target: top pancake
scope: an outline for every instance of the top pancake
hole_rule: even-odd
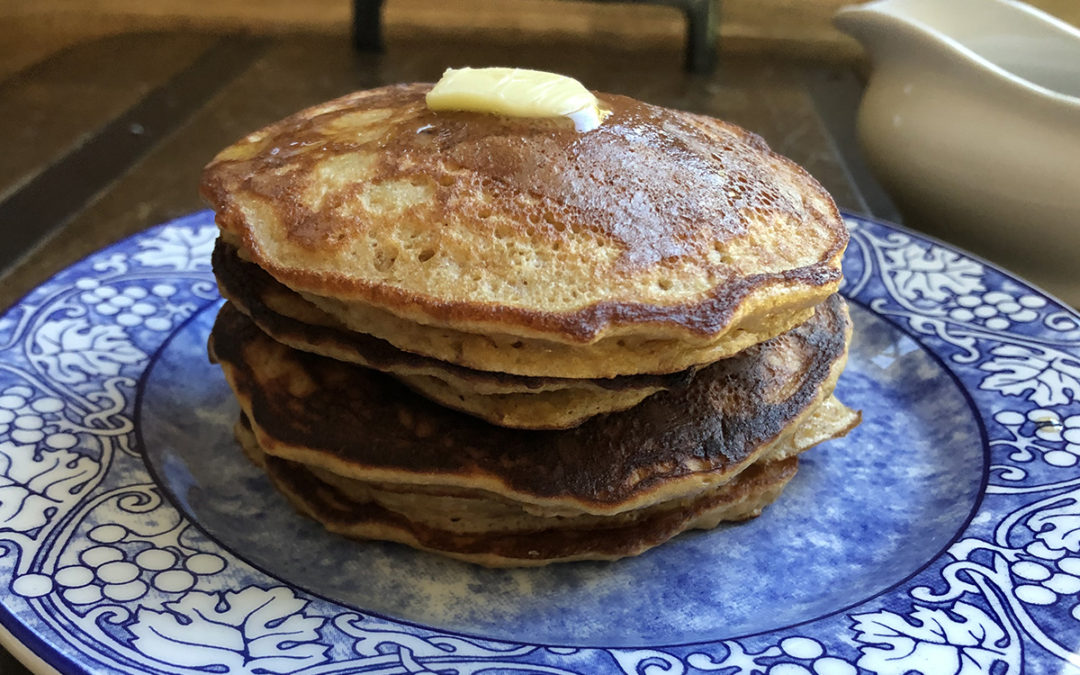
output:
[[[201,192],[215,209],[225,238],[286,286],[311,296],[382,310],[408,321],[470,333],[516,335],[569,344],[587,344],[618,336],[685,340],[705,344],[773,317],[813,306],[836,290],[847,234],[830,197],[805,171],[774,153],[756,135],[714,119],[644,104],[624,97],[598,93],[601,106],[612,113],[597,130],[578,134],[570,121],[511,118],[478,113],[430,111],[423,100],[429,86],[414,83],[355,93],[301,112],[254,133],[220,153],[205,169]],[[791,322],[772,322],[785,331]]]

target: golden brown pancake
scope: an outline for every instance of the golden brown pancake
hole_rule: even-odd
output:
[[[311,108],[252,134],[219,154],[205,170],[201,191],[215,209],[224,238],[246,257],[350,328],[392,342],[397,348],[472,368],[531,376],[602,378],[624,374],[676,372],[725,357],[794,327],[838,287],[846,232],[832,200],[806,172],[773,152],[755,135],[718,120],[649,105],[618,96],[599,94],[600,104],[613,112],[597,130],[578,134],[569,121],[510,118],[478,113],[430,111],[423,102],[428,85],[400,85],[357,93]]]
[[[384,374],[292,349],[272,340],[230,304],[222,309],[211,336],[211,350],[250,421],[260,447],[271,456],[369,483],[476,490],[499,495],[549,515],[560,513],[610,515],[696,495],[726,483],[763,457],[780,458],[778,448],[792,447],[801,426],[808,425],[819,435],[830,424],[809,424],[819,408],[834,422],[828,438],[857,424],[858,417],[830,396],[845,360],[850,324],[843,299],[833,296],[806,323],[778,337],[703,369],[683,391],[658,393],[629,411],[598,416],[576,428],[562,431],[523,431],[496,427],[431,403]]]
[[[253,264],[240,260],[233,248],[219,241],[213,253],[213,266],[221,294],[274,339],[292,347],[389,373],[420,393],[443,405],[471,414],[497,425],[518,428],[543,429],[570,428],[597,414],[627,409],[657,391],[685,386],[693,376],[693,371],[664,375],[635,375],[604,379],[582,379],[529,377],[475,370],[404,352],[372,336],[347,330],[333,317],[318,309]]]

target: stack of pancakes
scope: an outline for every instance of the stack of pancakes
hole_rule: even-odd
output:
[[[426,85],[401,85],[356,93],[303,111],[240,140],[206,167],[201,191],[215,209],[221,233],[213,265],[225,299],[209,344],[243,410],[235,432],[246,453],[300,511],[347,536],[391,540],[486,565],[510,566],[634,555],[683,531],[756,516],[794,475],[798,453],[857,425],[859,417],[831,395],[845,361],[852,326],[837,291],[847,234],[830,197],[807,173],[740,128],[717,120],[599,93],[600,105],[611,113],[599,128],[580,134],[568,119],[513,118],[481,113],[432,111],[425,104]]]

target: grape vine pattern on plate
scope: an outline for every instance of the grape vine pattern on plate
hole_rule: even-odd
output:
[[[458,636],[370,615],[297,590],[237,558],[196,529],[159,491],[140,454],[134,420],[138,383],[153,353],[193,315],[219,301],[208,262],[216,231],[208,211],[170,222],[95,255],[52,278],[0,319],[0,571],[7,589],[0,619],[21,640],[53,650],[80,672],[153,673],[334,673],[493,674],[498,673],[679,675],[697,673],[852,675],[856,673],[979,673],[1060,672],[1080,662],[1073,652],[1080,629],[1080,317],[1028,287],[975,260],[919,236],[849,216],[852,239],[845,263],[844,294],[895,324],[942,360],[963,384],[982,418],[990,461],[983,503],[961,538],[910,580],[849,610],[771,633],[690,645],[607,648],[537,646]]]

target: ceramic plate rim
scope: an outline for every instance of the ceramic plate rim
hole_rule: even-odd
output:
[[[425,644],[428,646],[452,642],[449,652],[463,659],[454,667],[484,667],[498,662],[523,672],[644,672],[650,665],[665,667],[665,673],[699,672],[749,662],[752,666],[770,668],[783,664],[817,668],[814,663],[872,669],[883,662],[901,638],[917,646],[909,657],[922,656],[917,652],[922,644],[932,644],[921,631],[927,619],[947,622],[945,640],[937,645],[961,658],[973,658],[990,664],[1000,661],[1010,665],[1032,655],[1048,666],[1051,663],[1070,662],[1080,666],[1080,661],[1044,630],[1046,619],[1039,607],[1053,607],[1056,612],[1062,598],[1069,596],[1015,571],[997,578],[981,567],[976,575],[985,574],[982,582],[963,581],[957,572],[953,577],[941,576],[938,582],[946,581],[946,591],[932,593],[933,588],[907,588],[950,555],[957,559],[957,549],[961,544],[975,547],[982,541],[976,534],[976,520],[992,511],[984,510],[989,488],[996,495],[1020,494],[1018,490],[1057,492],[1053,498],[1072,499],[1068,488],[1080,483],[1072,471],[1069,478],[1039,485],[1024,485],[1027,471],[1053,473],[1056,463],[1067,460],[1060,452],[1080,454],[1080,441],[1068,440],[1080,434],[1080,393],[1068,385],[1072,365],[1061,358],[1042,372],[1050,371],[1052,365],[1062,369],[1054,372],[1066,381],[1060,391],[1046,391],[1046,382],[1035,382],[1028,388],[1020,388],[1023,382],[1007,382],[999,385],[1002,399],[1017,404],[1017,408],[986,406],[988,397],[970,390],[975,385],[961,375],[962,369],[983,367],[990,374],[976,388],[994,378],[994,374],[1024,365],[1021,349],[1037,350],[1041,344],[1077,361],[1080,353],[1080,320],[1074,310],[1034,286],[1014,277],[997,266],[931,237],[878,219],[846,212],[843,214],[852,229],[852,249],[849,252],[856,273],[847,270],[844,295],[913,339],[947,371],[977,415],[974,415],[986,461],[977,497],[959,532],[936,554],[907,577],[868,597],[825,615],[764,632],[756,632],[715,641],[704,640],[662,645],[640,645],[636,647],[562,647],[522,642],[515,651],[483,643],[503,643],[483,636],[432,629],[417,623],[378,617],[382,624],[376,632],[387,640],[380,644],[397,646],[400,664],[420,664],[424,659],[437,659],[440,652],[425,653]],[[208,241],[195,236],[212,224],[212,215],[205,210],[190,214],[128,237],[98,251],[53,276],[0,314],[1,321],[21,312],[25,314],[7,324],[0,321],[0,353],[20,343],[16,338],[5,344],[9,330],[15,330],[32,312],[29,310],[50,288],[67,288],[72,298],[76,295],[73,282],[79,271],[90,270],[95,264],[114,271],[138,261],[143,267],[145,278],[160,281],[151,292],[170,285],[168,279],[207,277]],[[77,650],[72,654],[52,646],[38,634],[44,624],[33,627],[28,623],[41,620],[42,615],[16,616],[14,606],[25,613],[37,598],[60,597],[60,586],[27,568],[5,579],[5,592],[0,593],[0,643],[25,650],[21,657],[38,660],[30,666],[35,672],[201,672],[198,668],[169,665],[153,658],[153,652],[144,663],[134,658],[132,654],[115,652],[117,662],[108,666],[98,662],[102,652],[90,653]],[[1011,556],[1009,570],[1017,570],[1020,563],[1032,563],[1022,569],[1036,575],[1035,566],[1062,570],[1053,572],[1058,588],[1072,588],[1073,579],[1080,590],[1080,563],[1065,568],[1060,561],[1073,560],[1070,554],[1080,553],[1080,543],[1074,544],[1057,531],[1080,519],[1080,499],[1053,513],[1049,508],[1027,514],[1030,518],[1043,517],[1044,531],[1033,531],[1032,541],[1026,548],[1000,552]],[[205,308],[206,304],[189,309],[176,323],[160,329],[166,336],[151,350],[141,352],[133,340],[128,352],[118,352],[127,363],[121,365],[141,368],[132,396],[124,405],[135,404],[129,412],[125,406],[116,415],[128,414],[133,425],[140,416],[137,402],[142,396],[144,378],[173,334]],[[5,575],[17,550],[19,557],[33,550],[36,559],[44,549],[31,547],[33,537],[14,537],[17,530],[0,528],[0,564]],[[833,622],[834,619],[849,618],[848,634],[835,636],[839,642],[835,653],[814,635],[789,634],[793,629]],[[999,648],[977,641],[973,644],[958,642],[949,632],[976,626],[1000,637]],[[125,307],[117,306],[110,316],[129,316],[128,323],[146,333],[150,319],[159,318],[146,309],[143,319],[125,310],[140,301],[137,297]],[[1034,430],[1023,431],[1035,419],[1019,420],[1025,402],[1037,404],[1035,409],[1026,406],[1029,419],[1032,411],[1058,415],[1050,432],[1040,421]],[[1012,464],[992,463],[993,445],[1012,447],[1012,457],[1022,456],[1024,451],[1044,453]],[[63,452],[68,441],[58,432],[47,438],[53,440],[17,441],[42,447],[36,453]],[[336,663],[309,653],[305,666],[295,672],[340,672],[331,670]],[[860,616],[870,616],[892,625],[894,636],[871,634]],[[995,315],[977,316],[970,309],[990,306],[987,299],[1009,294],[1005,288],[1017,293],[1011,300],[995,300]],[[302,625],[309,617],[305,608],[311,604],[305,600],[298,611],[281,618]],[[1068,620],[1080,621],[1075,610],[1070,618],[1053,618],[1051,629],[1076,628]],[[946,344],[968,351],[969,362],[950,365],[957,353],[949,353]],[[334,600],[301,588],[291,599],[299,600],[301,595],[333,604]],[[879,601],[876,614],[848,615],[852,610]],[[78,368],[66,370],[53,365],[60,380],[79,377]],[[1024,311],[1035,312],[1040,319],[1038,328],[1018,318]],[[991,340],[995,334],[1000,342],[1007,334],[1014,344],[996,356],[993,350],[1005,349]],[[16,431],[4,422],[0,442],[12,442]],[[82,498],[72,498],[72,504],[61,504],[59,521],[71,513],[62,508],[78,508]],[[102,329],[108,338],[102,344],[119,344],[119,331]],[[975,298],[974,293],[982,291],[982,304],[958,304],[960,298]],[[193,294],[211,304],[213,290],[203,288]],[[889,286],[888,275],[905,278],[909,286]],[[1041,306],[1021,306],[1019,298],[1041,298]],[[995,606],[994,593],[1006,593],[1005,608]],[[972,590],[979,582],[989,585],[982,598]],[[48,591],[36,596],[35,584],[51,584]],[[333,618],[321,617],[320,628],[341,618],[348,612]],[[1020,618],[1012,624],[1003,618],[1012,610]],[[387,626],[401,626],[412,630],[393,633]],[[138,424],[129,433],[141,442]],[[70,540],[50,554],[59,557]],[[78,311],[65,316],[76,323],[80,318]],[[980,564],[974,556],[968,562],[973,570]],[[343,626],[337,626],[356,638],[369,627],[350,634]],[[228,598],[228,587],[218,592],[220,598]],[[123,368],[117,365],[116,377],[124,378]],[[1010,527],[1021,525],[1021,516],[1016,516]],[[64,648],[77,648],[75,641],[65,642]],[[714,646],[713,654],[695,649]],[[101,469],[103,477],[111,470],[111,464]],[[979,350],[978,341],[988,342],[985,350]],[[12,365],[0,355],[0,366]],[[33,578],[19,586],[19,577]],[[172,507],[170,493],[162,499]],[[313,638],[304,644],[323,645]],[[1043,651],[1031,655],[1032,648],[1039,646]],[[995,317],[997,329],[986,322]],[[1031,505],[1025,502],[1016,514]],[[1044,406],[1040,401],[1058,401]],[[42,443],[55,442],[56,445],[41,446]],[[357,649],[366,637],[357,640]],[[40,529],[50,530],[47,522]],[[84,295],[96,287],[82,290]],[[95,302],[110,302],[110,297]],[[133,451],[141,457],[138,446]],[[287,582],[276,580],[286,588]],[[193,590],[188,595],[199,595]]]

